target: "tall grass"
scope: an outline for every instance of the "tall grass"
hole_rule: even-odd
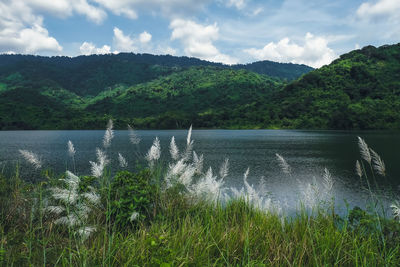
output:
[[[195,153],[191,126],[188,132],[185,148],[179,148],[172,136],[169,148],[170,163],[160,162],[162,149],[157,136],[145,156],[148,163],[148,171],[135,174],[138,184],[132,184],[132,178],[128,172],[117,174],[118,178],[111,176],[108,150],[114,137],[112,121],[109,121],[103,140],[103,148],[96,148],[97,160],[88,164],[91,176],[79,176],[75,174],[75,153],[79,153],[70,141],[67,146],[73,169],[58,176],[48,176],[38,155],[32,152],[21,150],[21,155],[36,169],[41,169],[45,180],[35,184],[24,182],[19,176],[19,167],[12,178],[0,174],[0,259],[4,265],[17,266],[61,265],[104,266],[208,266],[212,265],[259,266],[342,265],[346,266],[383,265],[395,266],[400,264],[400,223],[400,205],[394,200],[392,206],[395,218],[388,218],[382,210],[379,195],[375,193],[378,186],[377,176],[384,176],[386,172],[383,160],[363,139],[359,138],[361,160],[356,162],[356,174],[366,183],[374,209],[369,212],[357,208],[351,209],[342,217],[335,213],[335,181],[327,168],[319,180],[308,184],[298,180],[301,193],[301,203],[295,215],[288,216],[282,203],[265,193],[267,184],[264,178],[255,186],[249,182],[250,169],[245,170],[243,176],[243,186],[239,188],[225,186],[225,180],[229,175],[229,159],[221,159],[221,166],[218,171],[204,167],[204,157]],[[282,169],[282,175],[292,176],[292,168],[282,155],[277,154],[277,165]],[[130,126],[129,137],[133,146],[139,145],[141,139]],[[122,154],[118,153],[118,161],[122,169],[129,165]],[[115,188],[115,179],[120,179],[121,188]]]

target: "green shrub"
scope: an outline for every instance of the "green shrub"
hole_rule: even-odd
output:
[[[131,225],[135,222],[149,218],[153,207],[154,207],[155,194],[156,190],[155,186],[150,184],[151,174],[150,170],[143,170],[137,173],[133,173],[126,171],[118,172],[111,183],[111,217],[116,225],[116,226],[121,228],[126,226]],[[134,213],[138,214],[135,219],[131,217]]]

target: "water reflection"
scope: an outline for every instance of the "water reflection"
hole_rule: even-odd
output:
[[[372,148],[379,153],[384,160],[388,171],[388,178],[378,178],[378,184],[383,187],[395,189],[395,194],[399,183],[400,166],[398,162],[400,147],[400,136],[398,132],[313,131],[281,130],[194,130],[192,137],[195,141],[194,148],[198,154],[204,154],[205,160],[205,166],[210,166],[217,170],[225,158],[230,158],[230,172],[225,182],[227,186],[243,187],[242,177],[246,169],[250,168],[249,182],[255,184],[263,177],[269,190],[276,199],[293,204],[298,200],[299,181],[303,183],[321,180],[325,168],[329,169],[336,182],[334,186],[336,198],[342,207],[344,198],[353,205],[363,206],[365,196],[359,179],[354,170],[355,162],[359,157],[357,142],[357,136],[362,136]],[[95,153],[96,147],[101,147],[104,131],[8,131],[0,133],[0,162],[4,172],[14,170],[18,160],[21,164],[21,173],[27,179],[34,179],[39,176],[23,161],[18,153],[19,149],[31,150],[41,156],[45,166],[51,168],[57,173],[64,172],[71,164],[67,155],[67,143],[69,139],[74,143],[76,151],[76,167],[78,174],[88,174],[90,170],[89,161],[95,161]],[[133,169],[136,164],[146,164],[143,160],[143,156],[151,145],[154,138],[159,137],[163,151],[162,156],[165,161],[169,160],[168,148],[171,136],[175,136],[178,146],[183,150],[186,140],[186,131],[176,130],[168,131],[137,131],[142,140],[139,146],[130,145],[127,131],[116,131],[112,144],[108,150],[111,160],[111,167],[118,167],[118,153],[122,154],[129,162],[129,168]],[[291,166],[293,172],[292,176],[282,174],[275,156],[276,152],[281,154]]]

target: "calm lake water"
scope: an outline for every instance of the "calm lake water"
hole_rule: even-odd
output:
[[[336,198],[340,205],[344,206],[343,199],[354,205],[365,206],[365,193],[359,179],[354,170],[355,162],[359,157],[357,141],[357,136],[361,136],[384,160],[387,168],[387,178],[377,178],[379,186],[387,191],[392,190],[392,194],[400,196],[398,189],[400,184],[400,132],[391,132],[315,131],[283,130],[194,130],[192,136],[194,140],[194,150],[199,154],[204,154],[205,160],[205,168],[211,166],[217,172],[224,159],[229,157],[230,167],[229,175],[226,179],[226,185],[242,188],[243,184],[243,173],[250,167],[249,182],[256,184],[263,176],[268,190],[274,198],[292,204],[298,200],[298,180],[304,182],[315,181],[321,181],[325,166],[335,179],[334,189]],[[0,167],[5,173],[13,170],[19,161],[22,175],[27,180],[39,178],[40,173],[33,170],[21,157],[18,150],[23,149],[32,151],[40,155],[46,168],[50,168],[57,173],[63,172],[67,169],[73,169],[67,154],[67,143],[70,139],[76,147],[76,172],[81,175],[90,173],[89,161],[96,161],[95,147],[101,147],[104,131],[2,131],[0,135]],[[161,131],[136,131],[142,140],[139,146],[135,146],[129,143],[128,131],[115,131],[115,136],[108,151],[112,166],[118,167],[118,151],[128,160],[131,169],[138,162],[144,165],[143,157],[151,145],[154,138],[158,136],[161,142],[162,152],[165,161],[169,161],[169,154],[168,149],[171,136],[175,136],[178,146],[183,150],[185,145],[187,131],[179,130],[165,130]],[[276,160],[275,153],[281,154],[291,166],[293,173],[292,177],[282,173]]]

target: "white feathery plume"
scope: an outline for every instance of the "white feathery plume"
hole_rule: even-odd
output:
[[[383,161],[379,155],[378,154],[378,153],[371,149],[370,150],[370,151],[372,155],[373,168],[374,168],[376,172],[382,176],[386,176],[386,170],[385,165]]]
[[[190,165],[186,167],[184,171],[179,177],[178,181],[182,184],[188,189],[189,187],[192,183],[192,179],[194,175],[196,172],[196,168]]]
[[[194,140],[191,140],[189,144],[187,146],[184,153],[183,153],[182,157],[185,161],[189,161],[191,157],[192,153]]]
[[[303,196],[303,201],[304,205],[310,209],[312,209],[315,205],[318,199],[318,196],[314,186],[310,183],[307,183],[304,187],[300,189]]]
[[[174,135],[171,139],[170,146],[170,152],[171,156],[174,160],[178,160],[179,156],[179,150],[175,142],[175,140]]]
[[[332,177],[331,174],[327,168],[324,169],[323,181],[324,179],[324,184],[326,191],[330,192],[333,188],[333,184],[334,182]]]
[[[57,215],[61,214],[64,210],[65,212],[65,208],[61,206],[48,206],[45,208],[45,212],[46,211],[50,213],[53,213]]]
[[[224,195],[221,194],[224,183],[225,182],[221,179],[217,180],[217,177],[213,175],[212,168],[210,167],[205,175],[196,183],[192,186],[192,188],[191,192],[198,197],[203,199],[207,201],[214,202],[216,201]]]
[[[291,169],[289,164],[286,161],[280,154],[276,153],[276,156],[279,162],[279,165],[281,169],[285,174],[289,174],[291,173]]]
[[[226,158],[222,165],[221,165],[219,173],[221,178],[222,179],[228,176],[229,168],[229,160],[230,159]]]
[[[356,171],[356,173],[361,179],[362,175],[362,171],[361,166],[358,160],[357,159],[355,167]]]
[[[68,186],[68,188],[73,190],[77,189],[78,186],[80,181],[80,178],[72,173],[73,172],[67,171],[66,170],[66,174],[67,178],[65,180]]]
[[[109,159],[108,161],[107,156],[105,152],[98,148],[96,150],[97,160],[99,164],[104,166],[108,164],[109,163]]]
[[[69,197],[68,202],[73,203],[75,202],[77,197],[79,184],[80,182],[80,178],[75,175],[72,172],[68,171],[66,173],[66,177],[64,180],[67,185],[67,187],[69,191]]]
[[[121,153],[118,153],[118,158],[120,167],[122,168],[126,168],[128,165],[128,164],[125,158],[123,157]]]
[[[167,176],[168,177],[176,176],[182,174],[184,171],[186,167],[186,164],[185,164],[183,159],[180,160],[174,164],[170,164],[169,169]]]
[[[76,153],[73,143],[69,140],[67,145],[68,147],[68,154],[71,156],[69,157],[74,157],[75,153]]]
[[[267,192],[267,185],[265,179],[265,178],[263,175],[260,179],[259,185],[258,187],[258,191],[263,192]]]
[[[390,206],[392,209],[394,216],[395,217],[400,220],[400,203],[398,201],[394,201],[396,202],[394,203]]]
[[[196,169],[196,174],[200,174],[202,173],[204,160],[203,153],[199,158],[195,151],[193,151],[193,163]]]
[[[69,214],[69,215],[61,217],[54,221],[55,224],[59,224],[64,225],[71,227],[78,225],[80,222],[80,221],[77,217],[77,216],[73,214]]]
[[[64,203],[75,204],[78,198],[78,193],[74,190],[63,189],[55,187],[50,189],[52,192],[52,196],[54,199],[63,201]]]
[[[256,190],[254,186],[249,184],[247,180],[249,173],[249,169],[248,167],[243,176],[244,187],[239,190],[233,187],[230,188],[231,191],[234,197],[237,198],[245,199],[248,203],[254,207],[264,210],[265,212],[269,212],[273,210],[275,211],[279,211],[279,209],[274,207],[273,202],[272,204],[272,199],[268,197],[264,197],[266,190],[265,182],[262,177],[259,183],[258,190]]]
[[[185,159],[185,161],[189,161],[191,156],[192,156],[193,146],[194,140],[191,140],[192,130],[192,125],[191,125],[188,131],[187,138],[187,142],[186,149],[182,156],[183,159]]]
[[[192,125],[191,125],[188,131],[187,138],[187,145],[188,147],[191,142],[192,127]]]
[[[87,225],[87,221],[90,213],[92,211],[91,206],[100,204],[100,196],[98,195],[93,187],[88,187],[91,191],[83,193],[79,193],[79,188],[80,178],[69,171],[66,171],[66,177],[61,181],[64,181],[67,188],[60,188],[56,187],[49,190],[52,192],[51,196],[54,200],[58,200],[58,205],[50,206],[46,207],[45,211],[58,215],[64,214],[65,216],[60,217],[53,222],[56,224],[60,224],[74,229],[75,233],[79,234],[83,241],[97,228]],[[99,149],[98,154],[99,165],[104,164],[107,160]]]
[[[247,180],[249,173],[250,169],[249,166],[244,174],[244,180]]]
[[[82,241],[85,241],[92,233],[96,231],[96,227],[90,226],[85,226],[78,229],[78,233],[80,236]]]
[[[146,156],[147,161],[150,162],[151,166],[153,163],[153,162],[159,159],[161,154],[161,148],[160,143],[158,138],[157,136],[153,142],[153,143]]]
[[[101,177],[103,175],[104,167],[104,166],[95,162],[89,161],[89,162],[91,166],[91,172],[92,176],[96,177],[97,178]]]
[[[87,220],[89,214],[91,210],[91,208],[83,202],[79,202],[75,207],[75,213],[78,217],[78,218],[82,223],[86,220]]]
[[[130,221],[132,222],[137,220],[139,216],[139,213],[135,211],[135,212],[132,213],[130,217]]]
[[[41,161],[38,156],[34,153],[30,151],[24,150],[19,150],[20,154],[21,153],[25,160],[26,160],[34,166],[34,168],[39,169],[43,166],[42,165]]]
[[[82,194],[82,196],[88,200],[91,204],[96,205],[100,204],[100,197],[97,193],[92,191],[93,192],[87,192]]]
[[[93,176],[98,178],[102,176],[104,171],[105,166],[109,163],[109,160],[108,160],[106,155],[105,152],[98,148],[96,149],[97,161],[97,162],[88,161],[90,162],[92,175]]]
[[[133,128],[129,125],[128,124],[129,136],[130,142],[135,145],[139,144],[141,140],[139,136],[138,136]]]
[[[369,148],[365,140],[358,136],[358,143],[360,151],[361,157],[370,164],[371,164],[371,160],[372,160]]]
[[[113,123],[111,119],[110,119],[107,125],[107,128],[104,135],[103,140],[103,144],[104,148],[108,148],[111,144],[111,141],[114,136],[113,127]]]

